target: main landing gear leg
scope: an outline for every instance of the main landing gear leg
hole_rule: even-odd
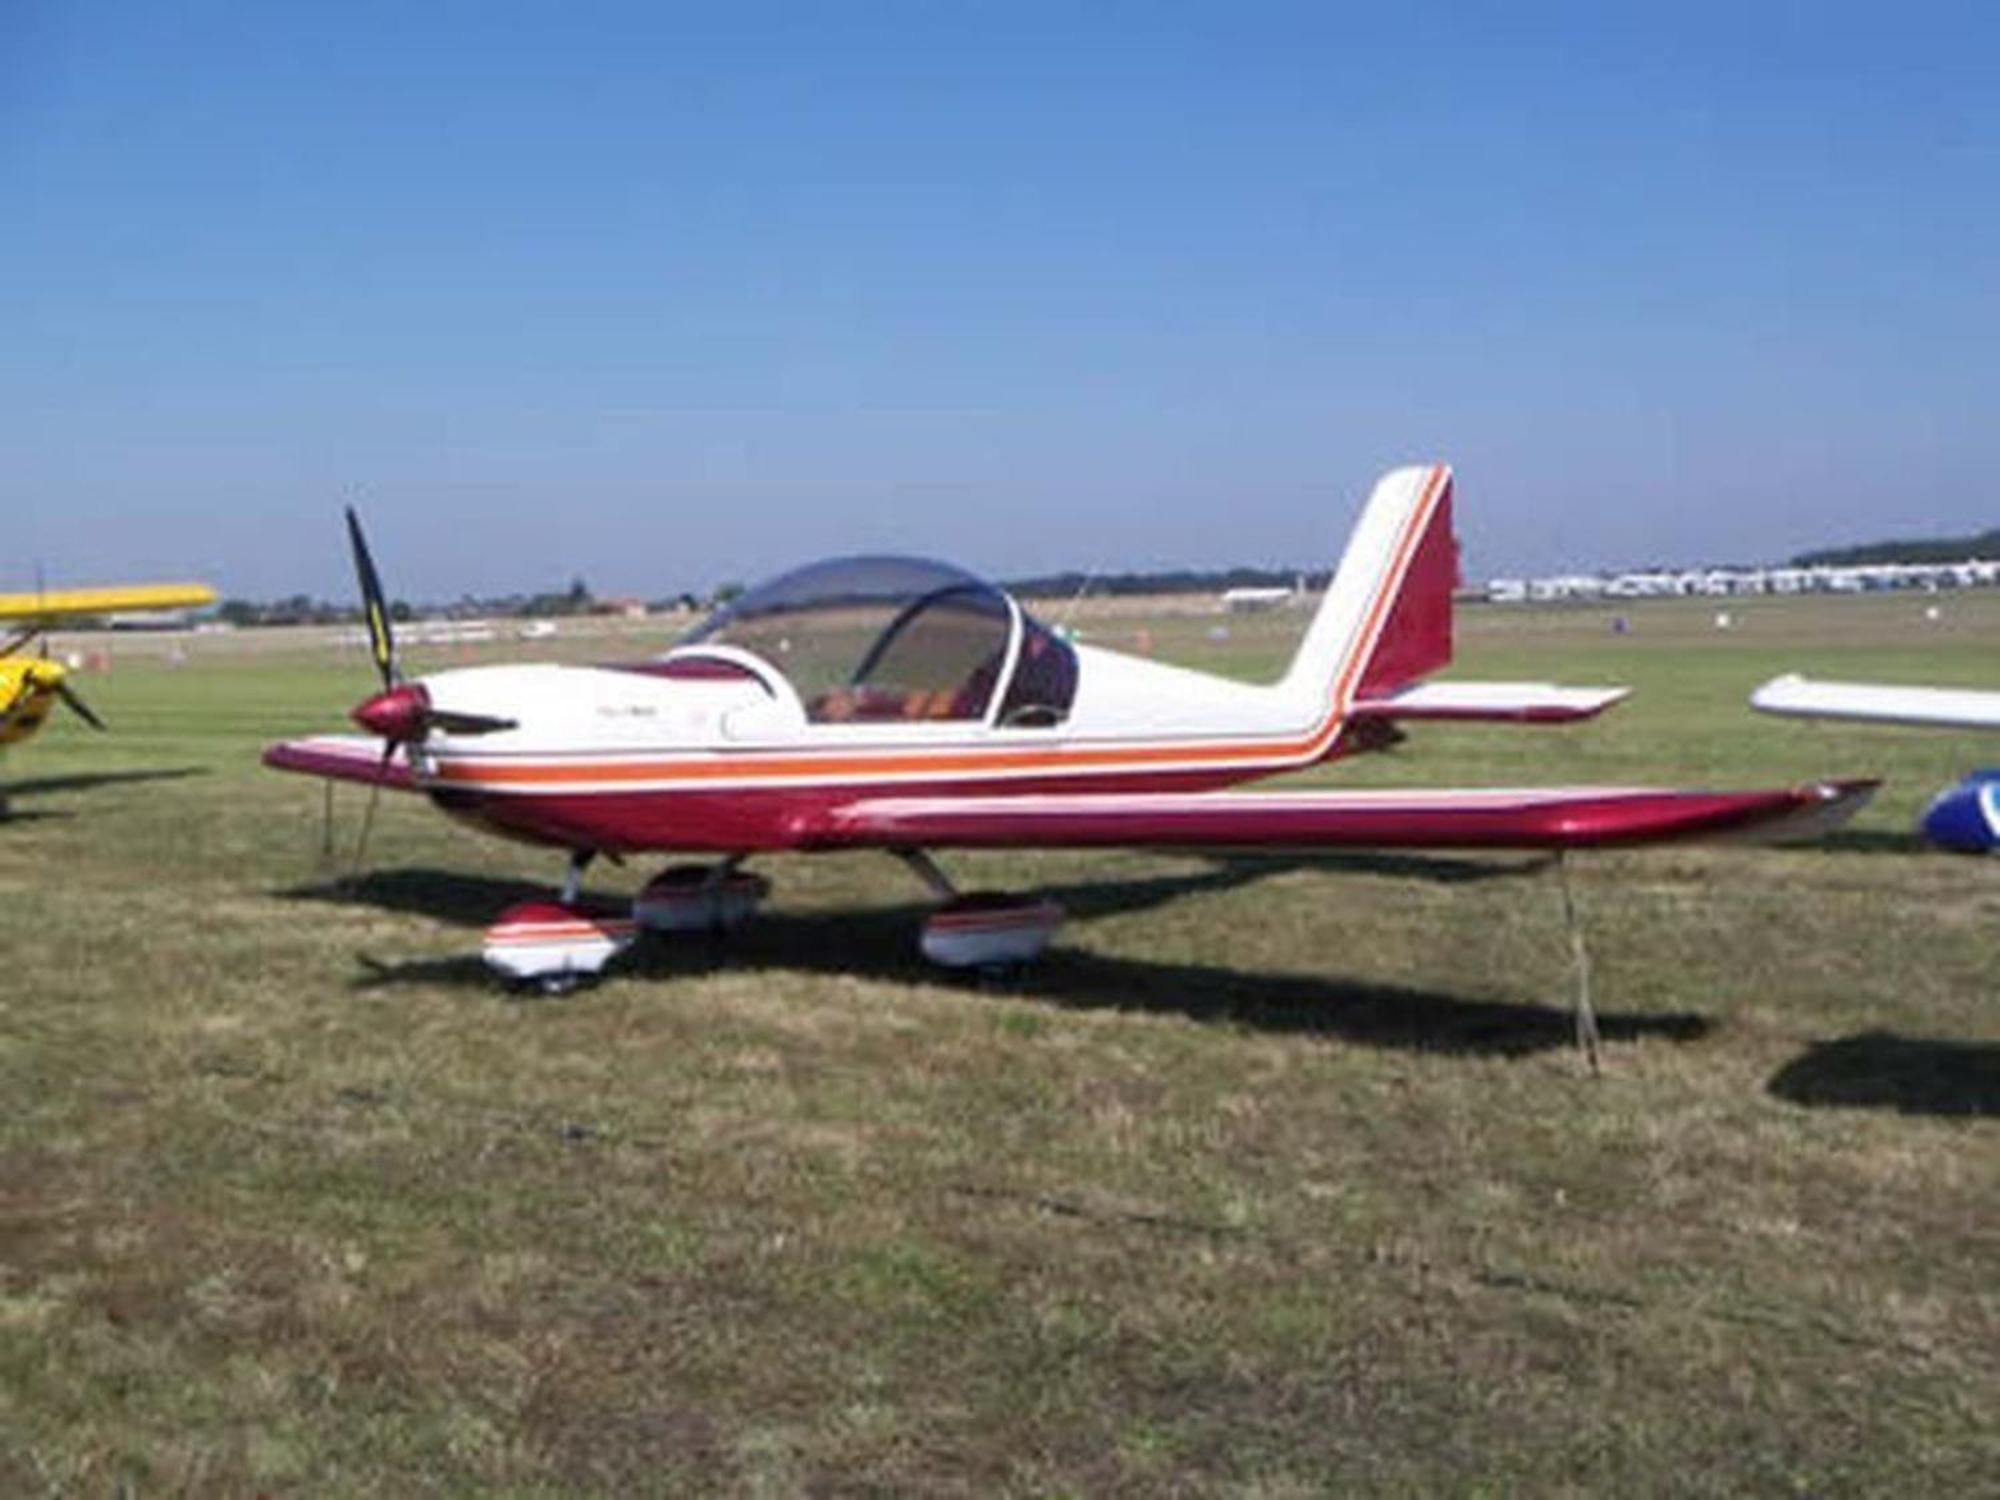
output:
[[[937,900],[947,903],[959,899],[960,893],[943,871],[925,850],[917,848],[903,848],[892,851],[928,888]]]
[[[1558,853],[1555,863],[1575,983],[1574,1014],[1576,1044],[1594,1077],[1601,1073],[1599,1047],[1600,1035],[1591,995],[1591,965],[1582,925],[1579,919],[1571,883],[1568,855],[1565,851]]]
[[[592,849],[572,850],[561,888],[560,903],[566,907],[574,907],[580,898],[583,874],[596,857],[597,851]]]

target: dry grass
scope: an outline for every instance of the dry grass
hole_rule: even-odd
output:
[[[769,912],[731,942],[660,948],[596,991],[559,1003],[500,994],[471,959],[478,925],[556,861],[461,833],[413,801],[385,808],[367,881],[340,891],[317,866],[318,792],[254,767],[263,738],[325,724],[366,685],[351,657],[199,648],[184,666],[127,662],[88,687],[117,736],[52,732],[10,763],[21,817],[0,832],[9,938],[0,1043],[0,1489],[10,1493],[905,1491],[911,1492],[1971,1492],[2000,1471],[2000,1045],[1991,998],[2000,866],[1923,852],[1906,831],[1925,794],[1992,750],[1971,739],[1753,720],[1742,695],[1780,667],[1970,682],[1990,673],[1997,602],[1953,599],[1935,627],[1906,599],[1741,608],[1726,634],[1696,607],[1638,609],[1621,637],[1598,611],[1471,612],[1464,671],[1637,683],[1633,704],[1576,732],[1430,731],[1396,755],[1325,773],[1349,781],[1758,780],[1885,769],[1898,779],[1857,831],[1811,851],[1679,850],[1600,857],[1581,870],[1608,1042],[1606,1077],[1586,1079],[1571,1052],[1559,904],[1531,860],[1384,856],[1255,865],[1147,857],[964,857],[971,883],[1050,888],[1074,917],[1046,963],[1008,983],[943,982],[913,956],[916,890],[887,860],[775,860]],[[1249,672],[1269,667],[1296,617],[1137,622],[1162,654]]]

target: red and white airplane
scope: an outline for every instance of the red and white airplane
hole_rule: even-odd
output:
[[[515,908],[487,931],[486,957],[503,972],[560,987],[595,970],[641,927],[721,926],[747,913],[764,888],[740,863],[764,852],[884,849],[910,864],[942,901],[922,933],[925,954],[945,964],[987,964],[1029,958],[1046,942],[1061,912],[1031,897],[960,897],[929,857],[942,848],[1143,847],[1307,850],[1346,846],[1559,849],[1695,838],[1810,836],[1851,816],[1875,784],[1830,780],[1759,792],[1590,787],[1230,793],[1223,788],[1392,743],[1400,723],[1430,719],[1550,722],[1590,717],[1625,693],[1527,683],[1424,682],[1450,660],[1456,559],[1450,471],[1442,465],[1395,470],[1378,483],[1290,667],[1277,682],[1255,686],[1063,639],[993,585],[951,566],[902,558],[853,558],[811,565],[744,593],[656,659],[609,666],[513,665],[468,668],[402,681],[376,572],[352,512],[348,518],[383,689],[352,711],[368,737],[312,737],[271,746],[264,760],[281,769],[423,792],[441,809],[491,832],[571,852],[562,899]],[[659,850],[713,856],[713,864],[672,869],[644,888],[630,916],[601,917],[579,902],[580,874],[592,855]]]

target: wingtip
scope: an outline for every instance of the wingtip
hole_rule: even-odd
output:
[[[1816,841],[1844,827],[1867,805],[1883,782],[1879,777],[1823,778],[1802,784],[1794,790],[1794,806],[1790,811],[1746,831],[1746,842],[1767,844],[1792,845]]]
[[[1799,673],[1787,672],[1770,678],[1754,689],[1749,696],[1748,703],[1755,709],[1766,712],[1784,712],[1788,706],[1787,699],[1805,680]]]

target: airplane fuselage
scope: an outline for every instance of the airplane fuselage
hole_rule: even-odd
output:
[[[816,723],[784,677],[746,652],[694,646],[634,667],[518,666],[444,672],[421,682],[433,703],[452,712],[512,717],[518,726],[499,733],[430,736],[408,756],[416,781],[443,810],[495,833],[565,847],[741,852],[809,847],[826,811],[864,796],[1213,790],[1309,764],[1345,748],[1336,704],[1328,700],[1317,717],[1300,714],[1268,688],[1243,685],[1099,649],[1079,646],[1075,696],[1062,722],[1005,724],[994,719],[930,722],[876,703],[872,717]]]

